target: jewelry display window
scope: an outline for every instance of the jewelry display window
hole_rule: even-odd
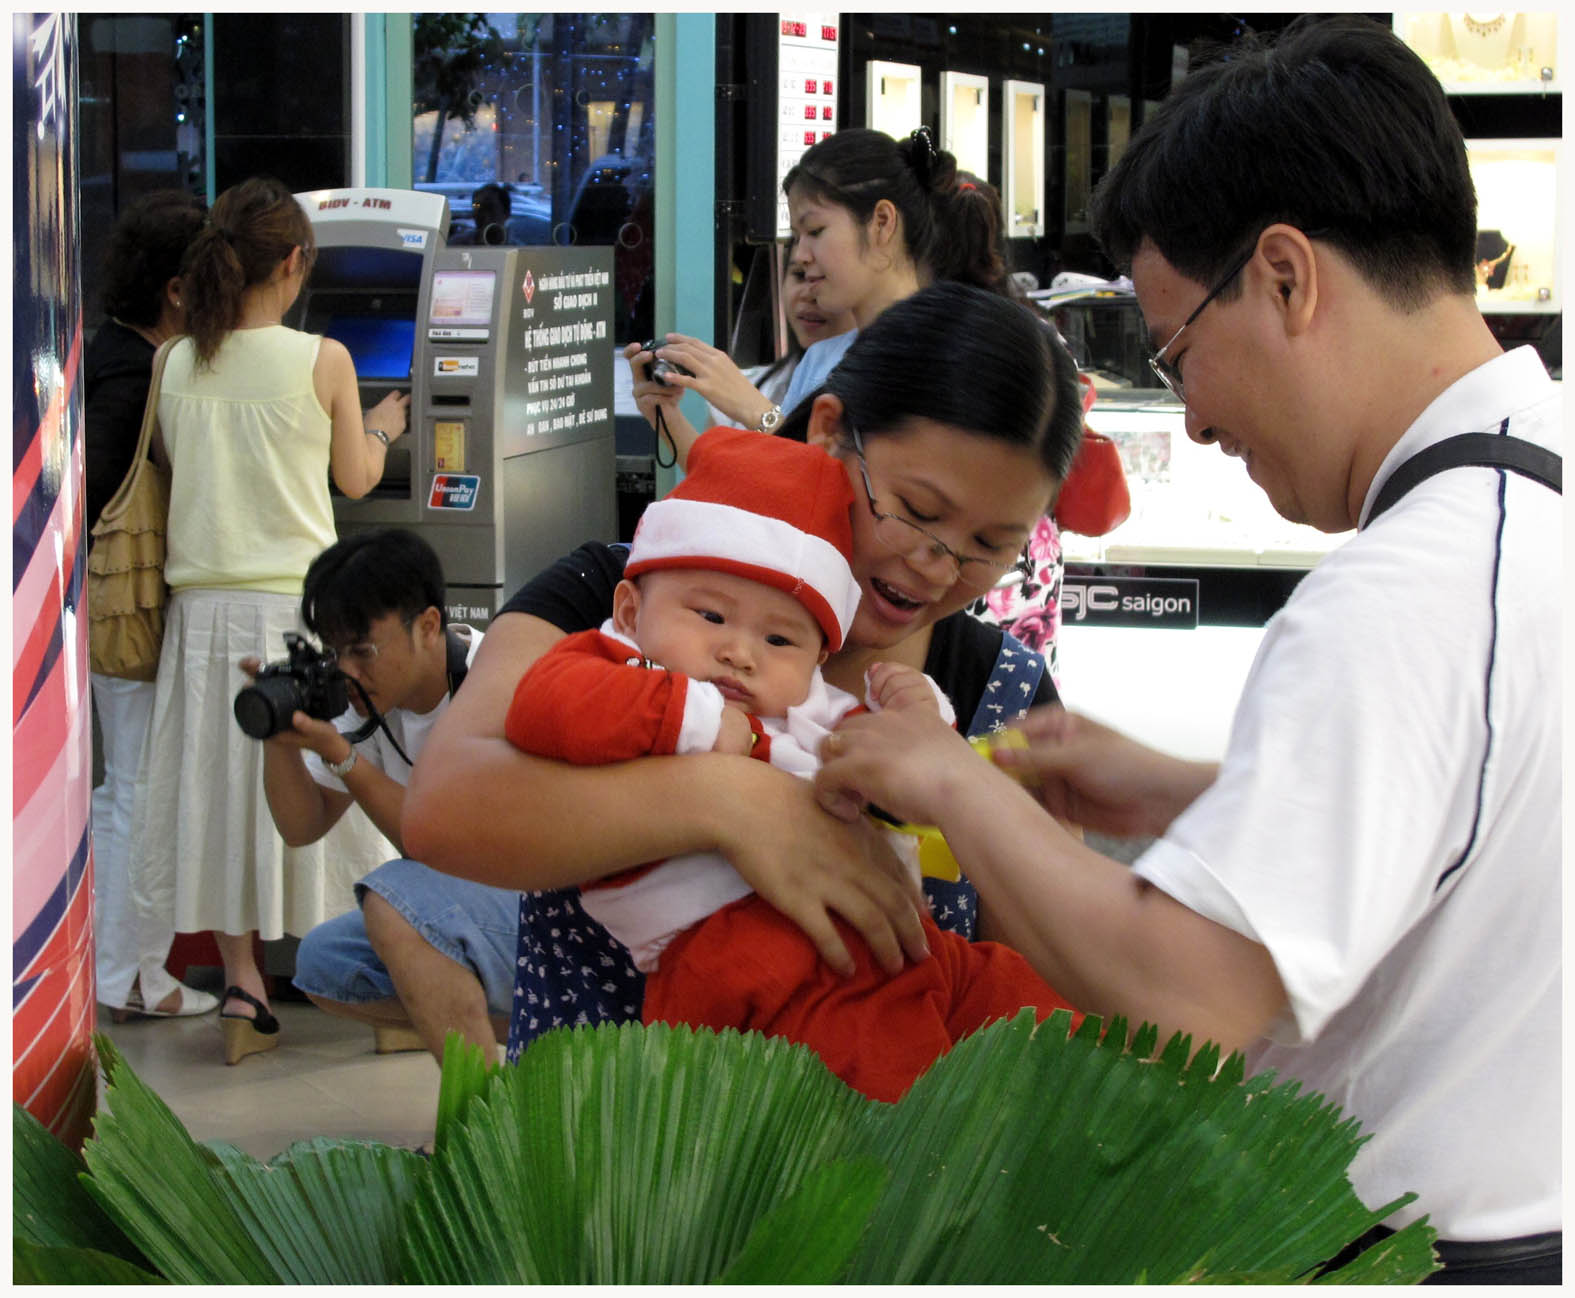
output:
[[[1004,201],[1010,237],[1042,237],[1045,232],[1044,209],[1045,179],[1045,89],[1042,83],[1008,80],[1004,83],[1002,114],[1004,141]]]
[[[958,168],[982,177],[988,176],[989,116],[989,77],[943,70],[940,75],[941,95],[940,112],[941,148],[956,156]]]
[[[1467,157],[1478,199],[1478,228],[1476,248],[1477,302],[1484,312],[1555,312],[1560,310],[1558,250],[1558,169],[1560,141],[1545,139],[1466,141]]]
[[[1515,12],[1396,13],[1393,19],[1394,31],[1424,60],[1450,94],[1497,93],[1549,93],[1559,91],[1557,36],[1557,13],[1551,12]]]
[[[1113,166],[1125,150],[1131,138],[1131,101],[1127,96],[1109,95],[1106,102],[1107,117],[1106,146],[1106,170]]]
[[[1069,233],[1087,232],[1089,228],[1088,206],[1091,194],[1092,134],[1093,96],[1087,91],[1067,90],[1064,95],[1064,230]]]
[[[867,65],[866,120],[871,127],[899,140],[904,139],[923,123],[921,96],[921,70],[919,66],[893,62],[872,60]]]

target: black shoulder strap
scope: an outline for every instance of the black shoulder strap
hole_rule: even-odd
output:
[[[452,626],[446,629],[446,667],[450,697],[454,695],[463,682],[468,670],[469,642],[460,635]]]
[[[1509,470],[1541,483],[1562,495],[1562,458],[1550,451],[1519,438],[1507,436],[1507,419],[1500,433],[1473,433],[1454,436],[1425,449],[1401,464],[1385,482],[1366,521],[1368,526],[1414,487],[1435,474],[1456,467],[1491,467]]]

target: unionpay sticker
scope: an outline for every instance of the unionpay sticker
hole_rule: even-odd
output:
[[[451,474],[436,474],[433,479],[428,504],[431,509],[473,510],[479,493],[479,475]]]

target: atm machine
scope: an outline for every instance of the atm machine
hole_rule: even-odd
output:
[[[408,432],[390,448],[382,481],[359,501],[334,494],[336,525],[341,536],[369,527],[400,526],[416,531],[433,546],[444,566],[449,619],[483,626],[520,585],[584,540],[617,538],[612,386],[612,249],[595,247],[446,247],[447,199],[418,191],[355,187],[298,194],[318,241],[315,264],[286,324],[342,341],[354,358],[364,410],[394,389],[411,394]]]

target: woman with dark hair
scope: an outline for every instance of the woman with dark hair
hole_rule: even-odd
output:
[[[111,233],[104,261],[103,302],[108,316],[87,345],[83,366],[86,467],[85,528],[90,531],[131,467],[139,438],[157,346],[184,329],[179,272],[184,253],[203,225],[206,208],[186,191],[170,190],[147,194],[124,210]],[[93,792],[95,973],[97,998],[119,1022],[135,1015],[166,1017],[206,1013],[218,1005],[213,996],[175,981],[163,967],[173,934],[167,916],[138,917],[131,902],[128,856],[135,784],[155,692],[152,683],[91,674],[90,681],[101,734],[105,779]]]
[[[943,279],[1000,289],[999,227],[985,205],[958,198],[956,160],[950,152],[936,150],[929,129],[921,128],[900,142],[874,129],[853,128],[839,131],[809,149],[783,180],[793,227],[793,261],[803,267],[806,289],[822,313],[851,315],[855,328],[864,328],[885,309],[930,282]],[[695,389],[740,427],[776,432],[783,416],[819,387],[852,343],[854,330],[810,344],[797,366],[780,403],[768,400],[723,352],[693,338],[671,333],[655,354],[633,344],[625,350],[635,374],[634,397],[643,415],[654,425],[661,414],[681,465],[697,433],[677,409],[684,390]],[[666,387],[644,378],[644,369],[654,354],[692,372],[666,376]]]
[[[403,825],[406,850],[448,872],[498,886],[537,890],[522,903],[521,972],[510,1050],[558,1023],[618,1020],[639,1014],[639,979],[625,953],[578,906],[576,885],[652,859],[692,850],[721,851],[757,892],[800,925],[835,968],[852,968],[845,941],[857,931],[888,970],[926,954],[918,912],[880,835],[864,826],[841,825],[815,808],[805,783],[756,761],[703,753],[677,763],[648,758],[611,767],[574,767],[521,754],[503,736],[503,718],[525,669],[564,635],[601,625],[623,570],[624,549],[592,542],[526,585],[496,616],[463,690],[436,729],[409,788]],[[887,309],[861,333],[821,391],[789,416],[782,433],[821,445],[843,463],[853,491],[853,569],[863,597],[843,645],[823,666],[826,681],[856,693],[873,663],[892,660],[923,670],[941,685],[970,734],[1006,725],[1032,703],[1056,698],[1040,658],[963,609],[1009,567],[1070,466],[1082,427],[1074,366],[1028,309],[989,291],[948,282],[921,290]],[[925,881],[936,923],[970,937],[988,935],[989,919],[977,924],[972,885]]]
[[[392,853],[360,812],[307,849],[284,849],[264,805],[261,746],[239,729],[230,711],[242,657],[277,657],[284,632],[297,630],[302,579],[311,560],[336,539],[328,479],[351,498],[363,495],[379,481],[389,444],[404,432],[408,398],[393,392],[362,418],[353,363],[344,346],[282,325],[309,272],[315,243],[306,213],[287,188],[272,179],[251,179],[223,193],[185,256],[180,278],[188,333],[170,351],[159,396],[159,429],[172,474],[165,574],[171,593],[144,770],[133,828],[133,883],[139,908],[172,920],[176,931],[214,930],[226,976],[222,1018],[228,1063],[277,1044],[277,1027],[253,953],[253,938],[305,933],[351,895],[350,884]]]

